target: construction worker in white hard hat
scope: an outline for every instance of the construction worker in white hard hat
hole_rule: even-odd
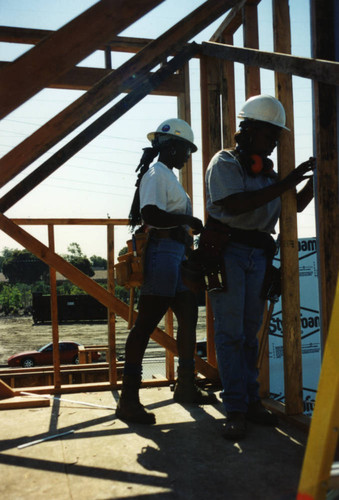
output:
[[[138,230],[147,231],[149,236],[145,257],[144,274],[144,281],[140,289],[137,320],[130,332],[126,344],[122,392],[118,404],[116,414],[122,420],[146,424],[155,424],[155,414],[147,411],[139,401],[139,391],[142,375],[142,361],[150,336],[170,306],[178,321],[177,343],[179,361],[178,368],[178,377],[174,390],[174,400],[181,403],[205,404],[218,402],[215,395],[207,392],[198,387],[195,382],[194,354],[195,350],[198,309],[195,295],[183,285],[180,272],[181,263],[185,258],[186,249],[191,246],[193,240],[187,231],[190,227],[196,235],[203,228],[201,220],[193,216],[190,198],[174,174],[173,169],[181,170],[192,152],[196,151],[192,129],[184,120],[173,118],[162,122],[155,132],[149,133],[147,137],[152,143],[152,148],[145,148],[143,156],[137,170],[140,170],[130,214],[130,223],[133,229],[140,226]],[[158,155],[158,160],[150,166],[150,164]]]
[[[283,105],[275,98],[269,95],[257,95],[246,101],[238,116],[241,120],[239,128],[235,135],[235,148],[219,151],[211,160],[206,173],[206,187],[208,220],[205,227],[222,234],[220,253],[221,264],[226,276],[222,289],[209,292],[214,315],[215,343],[219,372],[223,387],[222,398],[227,416],[223,436],[234,441],[246,436],[247,420],[260,424],[273,425],[277,424],[277,416],[264,408],[259,397],[256,362],[258,350],[257,334],[262,324],[265,300],[264,285],[267,281],[276,249],[276,243],[273,236],[280,213],[280,196],[288,190],[293,189],[300,183],[307,180],[305,186],[297,194],[297,212],[302,211],[313,198],[313,180],[312,171],[315,167],[315,159],[311,158],[297,167],[285,179],[279,180],[269,157],[277,145],[281,133],[288,133]]]

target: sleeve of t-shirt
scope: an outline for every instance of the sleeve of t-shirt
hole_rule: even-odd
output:
[[[167,185],[165,177],[160,169],[153,168],[153,169],[148,170],[142,179],[140,187],[140,209],[148,205],[155,205],[160,209],[166,211],[167,203]]]
[[[212,159],[208,169],[206,179],[212,203],[223,199],[232,194],[242,192],[245,190],[244,183],[244,176],[242,168],[239,162],[225,153],[221,152]]]

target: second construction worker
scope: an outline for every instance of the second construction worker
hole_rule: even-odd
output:
[[[256,365],[258,349],[257,334],[262,324],[265,300],[263,293],[264,278],[275,254],[275,241],[272,237],[280,214],[280,196],[306,179],[305,173],[313,171],[315,160],[311,158],[297,167],[281,181],[274,171],[272,161],[268,158],[276,147],[281,133],[285,128],[285,112],[281,103],[274,97],[267,95],[257,95],[247,100],[238,116],[241,120],[239,130],[235,135],[236,146],[232,149],[219,151],[211,160],[206,173],[207,211],[209,215],[207,225],[223,236],[223,242],[227,241],[222,250],[221,258],[226,277],[226,289],[209,292],[214,316],[215,343],[219,372],[223,387],[222,398],[227,414],[224,437],[228,439],[239,439],[245,436],[247,420],[266,425],[276,425],[277,417],[264,408],[259,397]],[[297,212],[302,211],[313,198],[313,180],[311,175],[302,190],[297,193]]]
[[[180,269],[186,250],[192,243],[192,237],[187,233],[190,227],[195,234],[199,234],[203,226],[201,220],[193,216],[190,199],[175,175],[172,169],[182,169],[192,152],[196,151],[192,129],[186,122],[180,119],[172,118],[161,123],[155,132],[148,133],[148,138],[152,144],[152,148],[145,148],[139,167],[140,171],[135,195],[130,214],[131,227],[141,225],[149,234],[145,258],[144,282],[140,289],[137,320],[130,332],[126,344],[122,391],[119,399],[116,413],[117,417],[125,421],[149,424],[155,423],[155,415],[144,408],[139,399],[139,391],[142,375],[142,360],[151,334],[165,314],[170,306],[178,321],[177,342],[179,360],[177,380],[174,391],[174,400],[183,403],[205,404],[218,402],[215,394],[204,391],[195,384],[195,371],[194,358],[198,309],[195,295],[182,284]],[[150,166],[157,155],[159,159]]]

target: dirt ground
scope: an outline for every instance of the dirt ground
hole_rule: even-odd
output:
[[[34,324],[33,320],[31,316],[25,316],[11,317],[8,316],[4,317],[0,317],[0,367],[7,367],[7,360],[9,356],[24,351],[37,349],[52,341],[52,328],[50,323]],[[68,340],[77,342],[83,345],[107,345],[107,323],[103,321],[97,322],[71,322],[59,324],[59,340]],[[128,334],[127,322],[117,316],[116,325],[116,343],[117,357],[123,359],[126,338]],[[151,340],[146,353],[146,357],[160,357],[164,356],[164,349]],[[199,320],[197,332],[197,338],[202,340],[205,336],[205,308],[199,308]],[[164,328],[164,323],[159,323],[160,328]]]

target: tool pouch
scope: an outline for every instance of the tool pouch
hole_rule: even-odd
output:
[[[184,261],[182,265],[182,277],[184,284],[194,292],[201,290],[214,291],[222,291],[226,290],[226,275],[223,255],[225,247],[229,240],[228,227],[209,218],[203,230],[200,235],[198,249],[191,252],[188,257],[187,261]]]
[[[116,276],[116,281],[118,285],[128,288],[135,287],[139,287],[142,285],[144,278],[144,259],[148,238],[148,233],[134,233],[132,239],[127,241],[128,252],[125,254],[118,257],[118,263],[114,265]]]
[[[198,250],[204,276],[205,288],[208,291],[221,291],[226,290],[226,275],[223,254],[226,246],[229,240],[228,228],[210,218],[208,218],[207,222],[200,236]]]
[[[266,300],[269,300],[274,303],[278,302],[279,298],[281,295],[281,272],[280,268],[277,268],[269,262],[265,275],[260,297]]]

